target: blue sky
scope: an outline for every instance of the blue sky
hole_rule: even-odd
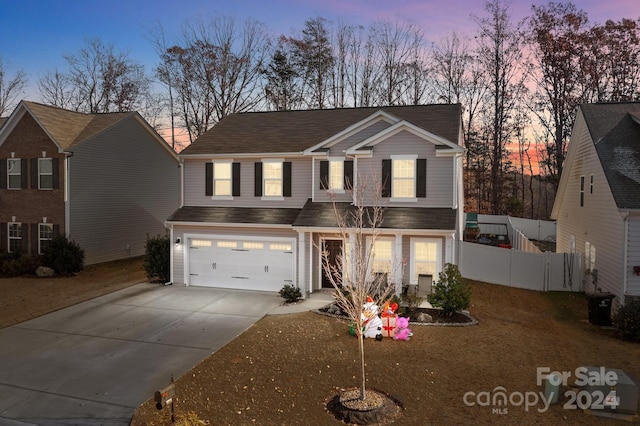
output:
[[[195,18],[219,15],[232,16],[242,20],[249,18],[263,22],[274,35],[298,33],[306,19],[319,16],[335,21],[367,25],[379,18],[400,19],[412,22],[422,27],[428,41],[437,41],[450,32],[473,33],[476,24],[470,18],[471,14],[482,15],[484,0],[246,0],[114,0],[107,1],[85,0],[0,0],[0,55],[10,74],[20,69],[28,73],[29,89],[25,95],[28,99],[37,100],[35,89],[38,80],[45,71],[64,67],[63,54],[74,54],[85,45],[85,39],[98,37],[106,44],[113,44],[116,49],[129,52],[130,58],[144,64],[149,72],[158,58],[146,37],[151,24],[158,21],[169,36],[177,34],[185,21]],[[604,23],[607,19],[640,18],[640,0],[575,0],[574,4],[587,12],[591,22]],[[511,6],[512,17],[516,21],[529,14],[532,2],[539,5],[549,2],[536,0],[531,1],[513,0]]]

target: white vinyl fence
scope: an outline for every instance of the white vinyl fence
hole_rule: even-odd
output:
[[[490,283],[540,291],[582,291],[582,278],[581,255],[577,253],[573,254],[548,252],[540,253],[501,248],[478,244],[459,241],[459,255],[458,266],[462,276],[466,278]]]

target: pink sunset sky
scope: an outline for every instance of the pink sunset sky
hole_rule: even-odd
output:
[[[264,23],[274,35],[294,35],[299,33],[306,19],[321,16],[331,21],[367,25],[378,19],[403,20],[418,25],[423,29],[426,43],[436,42],[453,31],[462,34],[471,34],[477,29],[471,15],[484,15],[484,1],[478,0],[289,0],[120,0],[103,1],[83,0],[0,0],[0,56],[10,74],[20,69],[28,74],[29,88],[24,96],[37,101],[35,89],[38,80],[45,71],[66,66],[62,55],[75,53],[84,46],[85,39],[97,37],[107,44],[113,44],[117,50],[129,52],[130,58],[144,64],[149,72],[157,60],[157,56],[147,39],[148,29],[155,22],[160,23],[170,37],[178,34],[183,23],[193,18],[219,15],[232,16],[240,20],[250,18]],[[574,4],[587,13],[591,22],[604,23],[607,19],[640,18],[640,0],[575,0]],[[543,5],[549,2],[513,0],[510,7],[511,15],[515,23],[529,14],[532,4]]]

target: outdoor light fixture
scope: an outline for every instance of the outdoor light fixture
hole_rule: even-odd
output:
[[[181,242],[181,240],[179,236],[177,239],[176,237],[175,245],[178,246]]]

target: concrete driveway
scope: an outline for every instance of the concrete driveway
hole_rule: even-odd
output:
[[[0,424],[73,425],[128,425],[136,407],[153,395],[154,391],[167,385],[173,374],[176,379],[202,360],[242,333],[256,321],[281,304],[282,299],[275,293],[150,284],[141,284],[0,330]]]

